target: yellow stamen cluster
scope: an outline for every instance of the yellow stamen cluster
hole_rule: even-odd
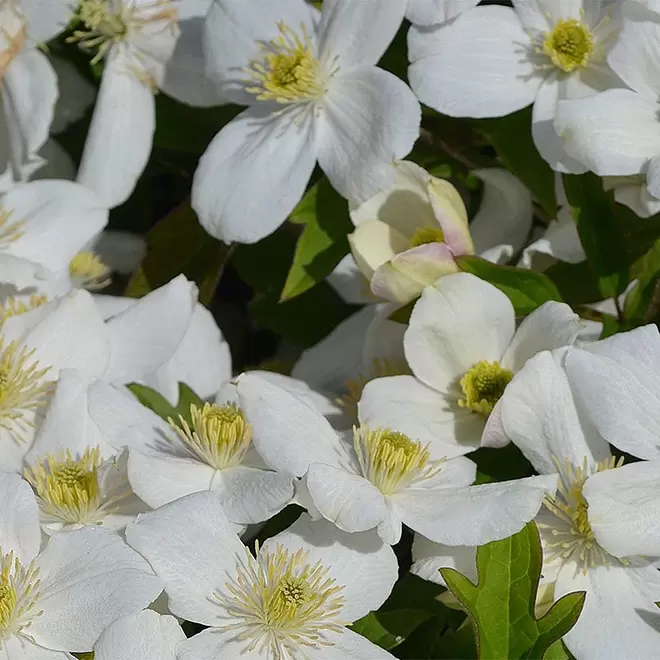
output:
[[[98,448],[85,450],[80,459],[75,459],[69,449],[65,451],[59,456],[47,455],[43,460],[30,467],[25,469],[24,476],[34,489],[42,511],[45,515],[69,524],[92,524],[97,522],[98,511],[102,503],[98,479],[98,468],[101,462],[101,454]]]
[[[364,427],[356,428],[354,430],[354,447],[363,475],[385,495],[390,495],[407,487],[413,483],[434,477],[440,470],[442,461],[431,461],[428,446],[409,438],[405,434],[387,429],[376,429],[372,431]]]
[[[310,565],[308,551],[299,550],[293,553],[278,544],[275,549],[259,552],[258,546],[256,559],[246,548],[245,558],[238,561],[235,575],[215,597],[228,611],[234,622],[225,627],[237,632],[238,639],[246,641],[245,652],[250,652],[257,648],[270,650],[269,657],[279,660],[306,656],[300,647],[313,648],[332,645],[326,638],[326,634],[341,632],[343,624],[338,618],[343,606],[343,587],[330,577],[328,570],[319,562]]]
[[[24,567],[12,551],[5,555],[0,548],[0,651],[3,646],[3,640],[12,635],[22,631],[29,627],[33,618],[39,616],[42,612],[35,612],[34,608],[39,597],[39,569],[34,567],[32,563]]]
[[[69,273],[71,280],[79,286],[88,290],[95,291],[107,287],[111,282],[110,274],[112,269],[105,265],[98,255],[91,251],[81,251],[71,261],[69,265]]]
[[[6,210],[0,207],[0,249],[6,248],[19,239],[24,235],[23,229],[25,224],[25,220],[19,220],[11,223],[11,218],[13,214],[13,210]]]
[[[36,360],[30,361],[35,349],[29,349],[15,340],[5,346],[4,341],[0,336],[0,427],[8,431],[17,442],[22,441],[24,432],[29,428],[34,427],[34,422],[25,419],[26,413],[46,405],[53,388],[52,383],[43,380],[49,368],[41,368]]]
[[[240,464],[251,444],[251,428],[245,419],[240,409],[234,404],[219,406],[206,403],[201,409],[192,403],[190,410],[192,427],[180,416],[178,425],[170,418],[169,423],[177,432],[180,437],[197,458],[218,470],[236,466]]]
[[[564,560],[573,559],[581,565],[584,572],[596,564],[609,562],[609,556],[599,545],[590,526],[588,511],[588,504],[583,494],[583,487],[588,477],[593,473],[620,467],[624,461],[611,456],[591,469],[586,458],[581,466],[577,467],[567,460],[563,470],[559,461],[554,459],[561,477],[561,482],[555,496],[546,498],[544,505],[564,524],[558,528],[543,523],[538,526],[543,529],[550,529],[552,536],[557,540],[545,544],[550,555],[549,561],[559,558]]]
[[[163,22],[163,27],[176,30],[178,15],[175,7],[170,0],[155,0],[150,3],[135,3],[122,0],[115,5],[111,0],[81,0],[76,17],[82,25],[82,29],[75,29],[67,41],[71,43],[78,43],[84,48],[90,51],[98,51],[90,63],[95,64],[105,57],[112,46],[126,38],[131,31],[138,31],[151,23]]]
[[[252,61],[246,72],[256,84],[245,89],[250,93],[255,95],[258,100],[276,101],[281,104],[286,104],[316,100],[323,96],[327,90],[329,76],[323,73],[321,65],[314,52],[314,47],[305,25],[301,25],[300,34],[283,22],[278,23],[279,34],[275,39],[259,44],[262,55],[260,59]]]
[[[436,227],[427,225],[416,230],[411,238],[410,247],[413,248],[421,245],[433,243],[443,243],[445,240],[444,234],[442,230],[439,226]]]
[[[345,394],[338,398],[337,402],[355,417],[357,416],[357,405],[360,400],[364,389],[367,383],[376,378],[400,375],[407,373],[407,369],[405,365],[396,363],[388,359],[376,358],[372,362],[366,374],[360,375],[356,378],[347,380],[344,385],[346,391]]]
[[[27,301],[21,300],[12,296],[6,299],[4,303],[0,304],[0,325],[5,322],[8,318],[31,311],[47,303],[48,300],[46,295],[35,295],[30,296]]]
[[[594,38],[589,28],[584,22],[574,19],[564,19],[557,22],[552,32],[548,33],[543,42],[542,49],[543,53],[548,56],[554,65],[563,71],[568,73],[587,65],[594,49]]]
[[[468,408],[487,418],[503,394],[506,387],[514,376],[510,370],[502,368],[499,362],[480,361],[473,366],[463,377],[460,382],[461,387],[464,397],[458,402],[461,407]]]

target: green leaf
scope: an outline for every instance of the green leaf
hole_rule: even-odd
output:
[[[471,660],[477,657],[476,645],[472,626],[458,623],[453,627],[446,616],[435,616],[416,629],[396,650],[396,657],[406,660]]]
[[[347,203],[332,187],[324,177],[308,191],[291,215],[290,220],[295,224],[303,224],[304,228],[297,242],[293,260],[281,296],[281,300],[291,299],[303,293],[325,278],[349,251],[348,235],[354,228],[349,216]]]
[[[199,224],[195,214],[187,201],[176,208],[147,233],[148,253],[141,267],[130,281],[125,292],[127,296],[140,297],[165,284],[181,273],[197,284],[199,288],[199,301],[207,305],[213,297],[231,250],[227,245],[212,238]]]
[[[574,660],[574,658],[566,648],[564,644],[560,639],[551,645],[546,651],[543,656],[543,660]]]
[[[576,264],[558,261],[543,272],[558,289],[563,300],[572,307],[601,301],[603,297],[599,287],[598,279],[587,261]]]
[[[472,273],[489,282],[505,293],[510,299],[515,309],[517,315],[521,316],[529,314],[542,304],[550,300],[561,301],[561,296],[555,285],[545,275],[531,271],[508,266],[497,265],[475,256],[464,256],[456,258],[456,262],[463,271]]]
[[[533,142],[531,131],[531,106],[518,112],[499,118],[475,121],[476,126],[489,140],[508,169],[514,173],[529,189],[545,212],[551,218],[555,218],[557,206],[554,188],[554,173],[550,167],[539,154]]]
[[[511,660],[541,658],[548,648],[567,633],[577,621],[584,603],[585,592],[570,593],[557,600],[546,614],[538,620],[534,612],[542,566],[542,551],[537,528],[533,522],[528,524],[519,533],[508,538],[479,547],[477,553],[478,581],[476,585],[456,570],[448,568],[441,569],[441,573],[448,587],[467,611],[474,626],[480,658],[504,658]]]
[[[617,214],[617,210],[613,197],[613,193],[604,191],[601,179],[593,174],[589,173],[580,176],[564,175],[564,184],[569,202],[572,208],[579,235],[590,266],[597,277],[600,291],[604,297],[616,297],[624,291],[629,281],[625,238]]]
[[[476,463],[478,469],[476,484],[512,480],[532,476],[534,472],[532,466],[515,444],[511,443],[504,448],[493,448],[483,447],[470,454],[470,458]]]
[[[173,406],[157,391],[141,384],[133,383],[128,386],[131,391],[138,399],[142,404],[154,412],[160,417],[166,421],[169,419],[178,420],[180,415],[189,423],[191,423],[190,408],[191,403],[201,408],[204,402],[185,383],[179,383],[179,398],[177,406]]]
[[[625,318],[632,326],[647,323],[656,320],[660,315],[660,293],[658,284],[660,275],[660,239],[658,239],[645,254],[634,263],[631,268],[631,280],[638,280],[635,286],[626,298],[624,313]]]

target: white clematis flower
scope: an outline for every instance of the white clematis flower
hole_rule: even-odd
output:
[[[206,22],[206,46],[209,68],[232,101],[250,107],[223,128],[203,155],[193,183],[192,203],[208,233],[226,242],[255,242],[276,230],[302,196],[317,160],[334,187],[346,198],[359,204],[393,181],[395,173],[393,163],[408,154],[419,133],[420,107],[411,90],[397,77],[375,66],[402,22],[404,7],[403,2],[328,0],[320,13],[303,0],[260,0],[255,3],[214,0]]]
[[[439,277],[460,271],[454,257],[476,253],[496,263],[506,262],[524,246],[532,224],[532,197],[522,183],[507,171],[497,168],[477,170],[473,173],[484,181],[483,202],[469,227],[467,211],[458,191],[447,181],[433,176],[413,162],[401,161],[396,164],[396,178],[394,184],[351,210],[351,218],[357,229],[348,236],[353,256],[374,297],[403,304],[418,296],[425,287],[433,284]]]
[[[619,3],[599,0],[570,0],[558,3],[553,0],[514,0],[514,7],[484,6],[471,9],[460,15],[451,25],[428,28],[413,27],[409,33],[410,83],[422,102],[449,116],[488,117],[504,116],[533,103],[532,132],[537,149],[553,168],[561,171],[584,172],[584,166],[565,152],[561,138],[553,126],[558,104],[562,99],[581,98],[622,84],[607,64],[607,53],[614,43],[619,24]]]
[[[657,501],[658,466],[654,466],[656,478],[649,480],[649,465],[619,467],[621,462],[612,457],[607,443],[583,417],[578,415],[567,377],[558,362],[562,356],[544,352],[531,359],[509,385],[501,413],[503,432],[517,445],[540,474],[559,474],[561,484],[555,496],[548,499],[537,519],[544,552],[544,572],[556,573],[554,597],[581,590],[587,591],[585,605],[577,623],[563,639],[572,654],[578,657],[595,657],[609,659],[632,659],[652,657],[656,654],[660,617],[655,602],[660,599],[660,577],[656,568],[658,556],[640,556],[639,550],[658,549],[657,534],[639,544],[640,528],[632,539],[627,535],[636,528],[631,520],[613,515],[615,511],[603,502],[624,502],[630,496],[646,509],[635,514],[634,523],[649,522],[649,494]],[[658,513],[656,505],[654,526],[657,526]],[[645,490],[646,500],[638,496]]]
[[[557,128],[564,137],[566,148],[599,175],[616,177],[615,183],[626,183],[618,177],[632,176],[618,193],[618,199],[645,216],[651,215],[660,209],[660,121],[657,114],[660,68],[656,54],[656,45],[660,35],[660,15],[634,2],[626,2],[623,7],[624,21],[620,36],[608,59],[612,68],[630,88],[609,90],[592,97],[560,104],[557,120]]]
[[[37,658],[45,660],[64,660],[72,658],[67,651],[90,652],[103,630],[117,619],[137,613],[150,604],[162,590],[162,583],[150,569],[148,563],[112,532],[93,528],[53,536],[40,553],[41,536],[37,504],[28,484],[17,475],[0,472],[0,496],[2,515],[0,530],[0,651],[6,658]]]
[[[267,463],[276,469],[293,477],[304,477],[304,488],[299,495],[303,504],[314,514],[319,514],[346,532],[361,532],[375,528],[386,543],[395,544],[401,537],[402,523],[439,541],[456,544],[479,544],[511,535],[536,515],[546,493],[553,492],[557,479],[533,479],[471,487],[477,466],[460,455],[466,452],[462,446],[435,440],[424,443],[380,425],[379,410],[360,411],[360,425],[354,429],[352,443],[348,442],[346,436],[335,431],[321,414],[288,392],[250,373],[239,376],[238,389],[240,402],[254,430],[254,441]]]
[[[198,88],[206,85],[207,93],[216,100],[203,76],[194,74],[187,59],[195,39],[199,38],[199,22],[208,10],[208,3],[195,0],[82,0],[77,13],[79,23],[70,40],[79,43],[82,48],[94,53],[93,62],[105,59],[103,76],[78,175],[78,181],[95,190],[109,207],[114,207],[124,202],[130,195],[149,158],[155,127],[155,108],[154,93],[162,88],[185,101],[196,101]],[[181,48],[176,49],[181,30],[194,29],[193,39],[189,34]]]
[[[372,533],[344,534],[325,521],[313,522],[305,514],[287,530],[267,540],[253,556],[233,532],[217,497],[212,493],[199,493],[179,500],[141,517],[126,529],[129,543],[146,557],[165,583],[171,611],[176,615],[210,627],[177,646],[178,660],[210,660],[221,657],[248,657],[255,660],[309,656],[323,660],[343,660],[348,657],[387,660],[391,655],[344,626],[378,608],[388,596],[397,578],[398,568],[394,552]]]
[[[179,642],[187,638],[175,617],[168,615],[162,615],[150,610],[145,610],[137,614],[122,618],[109,625],[103,632],[94,647],[94,660],[176,660],[175,649]]]
[[[99,525],[116,532],[122,532],[128,522],[132,521],[136,515],[149,509],[132,491],[128,479],[127,452],[111,444],[122,433],[127,436],[132,433],[133,419],[122,419],[118,410],[112,432],[97,422],[94,399],[90,395],[90,381],[77,371],[63,370],[34,443],[25,457],[24,477],[33,488],[40,508],[40,517],[43,529],[48,534],[61,530],[71,531],[87,525]]]
[[[465,454],[482,444],[490,445],[498,439],[500,401],[512,377],[528,359],[540,351],[572,344],[581,328],[578,316],[564,303],[548,302],[529,315],[516,330],[514,309],[508,297],[492,285],[470,274],[460,273],[441,278],[433,287],[428,287],[414,307],[404,338],[404,352],[413,375],[377,379],[366,386],[360,406],[361,410],[378,411],[379,424],[425,442],[459,443]]]

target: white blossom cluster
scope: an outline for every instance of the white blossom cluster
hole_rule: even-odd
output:
[[[563,641],[576,659],[660,659],[660,335],[653,324],[597,341],[601,327],[584,321],[565,303],[547,302],[521,320],[505,292],[459,268],[457,258],[468,255],[539,271],[556,260],[577,264],[586,258],[564,198],[557,217],[540,235],[532,231],[533,197],[509,171],[494,167],[472,172],[484,184],[481,206],[471,219],[456,188],[406,158],[420,134],[421,102],[447,116],[480,118],[502,116],[533,104],[531,132],[540,153],[556,172],[596,172],[641,217],[660,211],[660,3],[654,0],[512,0],[513,7],[460,0],[326,0],[320,6],[301,0],[79,0],[0,0],[0,478],[0,660],[66,660],[93,651],[95,660],[379,660],[393,657],[348,626],[385,603],[400,573],[395,551],[404,527],[415,533],[412,573],[442,585],[441,567],[455,567],[476,580],[476,547],[514,535],[533,519],[540,530],[545,568],[535,609],[544,613],[563,593],[586,591],[584,611]],[[235,375],[228,344],[191,282],[181,275],[139,300],[98,294],[114,272],[132,273],[145,253],[141,240],[105,230],[110,210],[129,198],[149,158],[155,127],[155,91],[197,107],[235,103],[246,108],[221,130],[202,157],[192,183],[192,205],[207,233],[226,242],[254,243],[278,229],[302,197],[317,164],[351,208],[350,252],[328,279],[347,300],[364,306],[297,361],[290,376],[257,370]],[[73,22],[72,41],[104,68],[78,173],[49,136],[74,116],[89,89],[42,46]],[[513,441],[537,472],[528,478],[475,485],[478,466],[468,455],[482,447],[501,448]],[[176,406],[181,381],[201,398],[184,416],[166,421],[140,402],[127,386],[142,383]],[[410,86],[377,64],[406,19]],[[291,526],[255,546],[254,530],[293,503],[305,510]],[[408,323],[395,322],[391,313],[410,304]]]

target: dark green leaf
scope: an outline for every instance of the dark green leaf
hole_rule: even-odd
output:
[[[403,660],[471,660],[477,657],[476,645],[472,626],[458,623],[455,627],[448,624],[448,616],[434,616],[418,628],[398,647],[392,652],[399,658]]]
[[[504,658],[511,660],[541,658],[548,648],[570,630],[576,622],[584,604],[585,592],[579,592],[568,594],[557,600],[543,617],[536,619],[534,612],[542,566],[542,552],[537,528],[533,522],[525,526],[521,532],[508,538],[479,547],[477,553],[478,581],[476,585],[456,570],[448,568],[441,569],[442,575],[449,588],[470,615],[475,631],[480,658]]]
[[[555,285],[559,291],[564,301],[574,307],[580,305],[598,302],[602,300],[604,295],[600,292],[598,279],[587,261],[576,264],[564,262],[558,262],[547,269],[544,273]]]
[[[166,421],[172,419],[176,421],[181,416],[189,423],[191,422],[190,407],[192,403],[201,408],[204,402],[199,398],[195,392],[183,383],[179,383],[179,399],[177,405],[173,406],[157,391],[144,385],[133,383],[128,386],[129,388],[142,404],[153,411],[160,417]]]
[[[582,175],[564,175],[564,184],[577,226],[579,235],[590,265],[598,279],[600,292],[605,298],[618,296],[624,291],[629,281],[625,238],[617,216],[617,209],[613,199],[613,193],[604,191],[601,179],[593,174],[589,173]]]
[[[529,314],[542,304],[550,300],[561,301],[561,295],[551,280],[542,274],[527,270],[506,266],[496,265],[478,257],[471,256],[456,257],[456,262],[463,271],[472,273],[489,282],[505,293],[510,299],[515,309],[517,315],[522,316]]]
[[[527,186],[546,213],[551,218],[555,218],[557,206],[554,189],[554,173],[550,167],[539,154],[533,142],[531,134],[531,106],[512,114],[499,118],[475,121],[477,126],[489,140],[506,166]]]
[[[483,447],[470,454],[470,458],[477,464],[477,484],[517,479],[532,476],[533,468],[529,462],[515,445],[511,443],[504,448],[493,448]]]
[[[354,229],[349,217],[347,203],[332,187],[324,177],[309,190],[291,215],[290,220],[296,224],[304,224],[304,229],[297,242],[293,260],[281,296],[282,300],[291,299],[306,291],[325,278],[349,251],[347,235]]]
[[[199,286],[199,298],[202,303],[208,304],[212,298],[231,250],[228,246],[212,238],[199,224],[195,214],[187,201],[175,209],[147,233],[148,253],[141,267],[132,278],[126,290],[126,295],[133,297],[140,297],[165,284],[182,272]]]

